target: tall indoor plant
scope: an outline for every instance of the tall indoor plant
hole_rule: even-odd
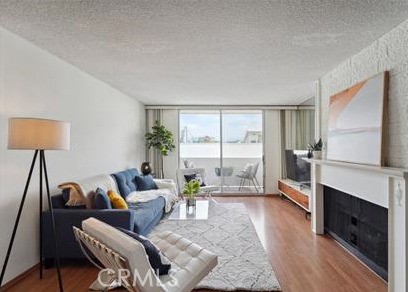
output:
[[[164,176],[164,156],[168,156],[168,154],[172,152],[175,148],[174,140],[172,132],[164,127],[163,125],[160,125],[159,121],[155,121],[155,125],[152,127],[152,131],[145,135],[147,147],[150,149],[152,148],[160,153],[160,164],[161,168],[160,170],[161,178],[165,177]]]

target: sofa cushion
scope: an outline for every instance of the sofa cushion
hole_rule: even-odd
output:
[[[111,204],[114,209],[128,209],[128,206],[126,202],[116,191],[110,190],[107,193],[108,196]]]
[[[151,175],[139,175],[135,177],[135,180],[138,191],[143,191],[154,190],[158,189],[158,188]]]
[[[65,202],[65,206],[69,207],[70,206],[75,206],[86,205],[86,198],[81,188],[78,183],[74,182],[67,182],[59,185],[58,184],[58,188],[62,189],[63,197]]]
[[[68,209],[86,209],[86,207],[85,202],[81,204],[76,205],[72,205],[68,203],[70,199],[70,193],[71,189],[67,188],[63,189],[61,194],[57,196],[52,196],[52,204],[53,208],[57,208],[59,209],[63,208]]]
[[[146,202],[133,203],[129,204],[129,209],[135,210],[135,214],[134,231],[139,234],[146,235],[150,231],[161,218],[164,212],[165,200],[162,196],[157,198]]]
[[[179,189],[183,189],[186,182],[186,180],[185,175],[198,174],[199,174],[202,179],[204,182],[206,181],[205,170],[204,168],[188,168],[184,169],[181,169],[177,170],[177,184]]]
[[[108,198],[107,192],[100,188],[97,188],[95,192],[94,200],[95,208],[98,209],[112,209],[112,206],[109,197]]]
[[[65,204],[69,201],[70,197],[70,188],[65,188],[64,190],[63,188],[61,192],[64,205],[67,205]]]
[[[199,183],[201,187],[207,186],[206,185],[203,180],[203,179],[200,174],[187,174],[189,175],[184,175],[186,182],[189,182],[193,180],[197,180]]]
[[[112,174],[115,180],[121,196],[126,200],[127,195],[133,191],[137,191],[137,187],[135,183],[135,177],[139,175],[138,170],[134,168],[133,168],[131,169],[130,169]]]
[[[70,190],[70,201],[74,201],[69,205],[82,205],[85,203],[87,209],[94,209],[94,199],[95,191],[98,187],[106,191],[111,190],[117,191],[117,187],[114,179],[110,175],[106,174],[102,174],[82,179],[77,182],[68,182],[60,184],[58,187],[62,189],[69,188]]]
[[[63,195],[64,194],[59,194],[51,196],[51,201],[53,209],[63,209],[67,206],[65,206],[65,201]]]
[[[168,274],[171,267],[170,261],[166,258],[156,246],[147,238],[134,232],[128,230],[123,228],[118,227],[116,228],[133,238],[139,242],[143,245],[148,256],[148,259],[151,266],[156,273],[156,274],[161,276]]]

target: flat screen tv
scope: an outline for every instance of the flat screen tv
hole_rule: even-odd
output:
[[[308,151],[304,150],[286,150],[285,153],[286,163],[287,177],[292,180],[301,183],[305,183],[310,182],[311,178],[310,177],[310,163],[306,162],[303,158],[307,158]]]

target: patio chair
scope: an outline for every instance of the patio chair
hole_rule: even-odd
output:
[[[261,187],[256,177],[260,162],[258,162],[254,164],[247,164],[240,174],[237,175],[238,179],[239,177],[240,179],[239,189],[240,191],[247,181],[250,183],[251,181],[254,186],[258,194],[259,192],[258,188],[261,189]]]
[[[234,167],[215,167],[215,173],[217,177],[222,177],[220,176],[227,177],[232,176],[232,175],[234,171]]]
[[[234,167],[215,167],[215,172],[216,176],[220,178],[220,181],[223,185],[225,191],[225,187],[229,187],[231,186],[226,183],[226,178],[228,178],[232,176],[234,171]]]
[[[104,276],[104,283],[98,283],[104,291],[121,285],[129,291],[140,292],[168,292],[191,291],[218,263],[218,257],[207,250],[176,234],[169,231],[154,235],[151,240],[171,262],[172,267],[168,275],[158,277],[150,265],[145,249],[141,243],[117,229],[105,223],[94,218],[90,218],[82,222],[83,231],[73,226],[75,237],[85,254],[85,247],[101,262],[105,271]],[[96,265],[91,256],[86,256]]]
[[[183,165],[184,163],[185,168],[196,168],[195,163],[187,160],[183,160]]]
[[[205,169],[203,168],[184,168],[186,169],[181,169],[177,170],[176,174],[178,187],[180,191],[180,193],[183,189],[186,182],[185,175],[189,175],[196,174],[200,176],[204,182],[205,183],[206,183],[205,176]],[[211,193],[220,190],[219,186],[207,185],[202,187],[201,187],[199,195],[202,195],[211,197]]]

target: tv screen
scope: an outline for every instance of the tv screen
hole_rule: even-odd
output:
[[[310,163],[306,162],[303,158],[307,158],[308,151],[304,150],[285,150],[286,163],[287,177],[292,180],[299,182],[310,182]]]

